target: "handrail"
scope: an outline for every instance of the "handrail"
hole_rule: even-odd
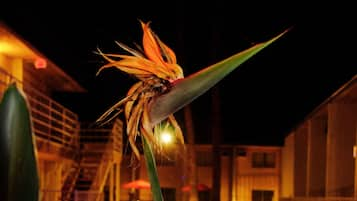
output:
[[[81,144],[92,143],[105,145],[102,149],[92,150],[101,154],[101,158],[99,166],[97,169],[89,191],[94,192],[98,192],[97,197],[92,197],[96,201],[100,201],[100,196],[104,188],[108,176],[110,171],[113,166],[114,160],[114,152],[119,150],[121,143],[121,138],[122,133],[120,133],[122,128],[122,123],[118,118],[113,124],[109,124],[104,127],[96,128],[97,127],[91,128],[83,122],[80,130],[81,130],[80,140]]]
[[[73,177],[69,177],[71,178],[69,187],[68,188],[64,193],[63,188],[62,186],[62,197],[63,195],[62,201],[69,201],[71,200],[71,196],[73,192],[74,193],[76,182],[78,177],[80,173],[80,163],[73,166],[76,168],[74,173]]]
[[[79,146],[79,126],[78,115],[74,113],[49,97],[28,84],[24,85],[23,86],[23,82],[12,75],[4,69],[0,67],[0,98],[7,87],[11,82],[15,82],[22,85],[24,91],[27,97],[30,107],[31,114],[33,122],[33,131],[37,139],[38,138],[48,140],[48,142],[60,144],[61,148],[70,151],[75,151]]]
[[[93,142],[95,141],[96,143],[100,142],[104,142],[109,144],[111,150],[120,152],[122,147],[122,140],[123,136],[122,132],[123,124],[121,120],[117,119],[112,124],[108,124],[107,126],[99,128],[88,128],[89,126],[82,122],[82,125],[80,129],[81,134],[80,137],[80,141],[85,143],[89,142]]]

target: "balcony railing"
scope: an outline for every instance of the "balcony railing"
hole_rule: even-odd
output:
[[[80,130],[80,142],[84,148],[85,144],[90,145],[96,144],[99,145],[105,145],[107,151],[108,150],[110,150],[114,152],[118,152],[120,153],[122,152],[123,124],[121,120],[117,119],[116,120],[104,126],[99,127],[91,126],[92,123],[88,122],[82,122]],[[98,149],[95,151],[103,152],[106,150],[105,149]]]
[[[14,77],[4,69],[0,68],[0,98],[1,98],[8,85],[13,82],[15,82],[22,87],[27,97],[30,108],[33,124],[33,131],[36,136],[36,146],[39,151],[47,148],[46,152],[58,152],[56,153],[66,157],[73,157],[73,151],[79,147],[79,123],[77,114],[75,114],[47,96],[29,85],[25,85],[19,80]],[[53,145],[58,148],[53,149]]]

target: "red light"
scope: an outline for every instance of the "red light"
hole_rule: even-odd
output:
[[[37,58],[34,63],[36,69],[43,69],[47,67],[47,61],[45,59],[41,58]]]

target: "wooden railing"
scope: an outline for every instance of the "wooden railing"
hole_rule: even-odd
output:
[[[92,182],[90,188],[86,191],[77,191],[76,199],[82,200],[84,196],[86,201],[101,201],[103,198],[103,192],[110,170],[112,169],[115,162],[115,154],[120,152],[121,148],[122,132],[122,121],[117,119],[111,124],[109,124],[104,127],[93,127],[82,123],[81,130],[80,139],[82,150],[82,158],[84,159],[88,157],[93,159],[93,156],[99,160],[89,160],[95,162],[98,166],[91,166],[92,168],[95,167],[96,171],[92,176]]]
[[[91,123],[82,122],[82,125],[80,129],[80,141],[83,145],[85,144],[89,144],[93,143],[98,144],[105,144],[107,150],[110,150],[114,152],[121,152],[122,148],[122,140],[123,124],[121,120],[117,119],[111,123],[101,127],[97,127],[93,125],[91,125]],[[96,150],[104,152],[106,150],[102,149],[104,150]]]
[[[59,148],[57,153],[69,157],[74,156],[73,151],[77,150],[79,146],[79,123],[77,114],[74,113],[44,94],[29,85],[25,85],[19,80],[14,77],[4,69],[0,68],[0,98],[1,98],[8,85],[14,82],[23,88],[30,106],[31,113],[33,124],[33,131],[36,136],[37,146],[37,150],[41,149],[43,144],[52,143]]]

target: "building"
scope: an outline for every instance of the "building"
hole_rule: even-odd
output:
[[[281,193],[282,201],[311,201],[315,200],[324,201],[357,201],[357,169],[356,157],[357,151],[356,147],[357,123],[357,74],[351,80],[344,85],[312,112],[286,136],[284,146],[282,150],[282,156]]]
[[[122,126],[120,121],[99,130],[93,130],[82,129],[78,115],[54,100],[52,96],[54,92],[74,92],[81,93],[86,91],[80,85],[43,54],[38,51],[29,43],[3,23],[0,23],[0,98],[10,83],[15,82],[20,86],[27,96],[30,107],[33,123],[33,129],[36,141],[36,147],[40,180],[40,201],[64,201],[75,200],[88,200],[103,199],[104,195],[103,190],[107,177],[113,181],[114,174],[118,177],[114,180],[119,182],[119,171],[118,166],[120,159],[118,149]],[[117,174],[113,173],[114,169],[117,170]],[[113,187],[111,195],[115,193]]]
[[[220,174],[220,200],[245,201],[259,201],[263,200],[272,201],[278,201],[280,193],[280,155],[281,147],[273,146],[247,146],[239,145],[235,146],[229,145],[222,145],[219,147],[220,153],[220,161],[213,161],[212,145],[194,145],[196,155],[197,175],[198,190],[199,200],[205,201],[212,200],[213,175],[214,165],[219,164]],[[188,200],[188,192],[189,194],[188,177],[189,165],[182,149],[175,147],[164,147],[164,149],[169,148],[169,151],[163,149],[160,155],[156,155],[158,174],[163,195],[165,200]],[[121,177],[121,184],[137,179],[148,180],[144,162],[138,165],[133,177],[130,169],[132,166],[126,161],[131,161],[125,155],[123,158]],[[138,200],[151,200],[151,194],[149,189],[141,189],[136,191]],[[121,195],[121,200],[129,200],[130,189],[123,189]]]
[[[52,62],[12,30],[3,23],[0,23],[0,98],[10,82],[16,82],[26,94],[29,103],[33,122],[33,130],[36,137],[36,147],[38,155],[38,163],[40,178],[41,200],[55,200],[63,194],[61,193],[63,184],[67,182],[68,175],[72,174],[70,170],[74,167],[78,157],[79,141],[79,121],[77,115],[50,97],[55,91],[80,92],[86,91],[75,81]]]
[[[0,99],[10,83],[15,82],[25,92],[29,104],[33,122],[33,130],[35,138],[40,181],[40,201],[68,201],[72,200],[81,201],[96,200],[100,201],[107,198],[113,201],[118,201],[120,187],[120,172],[121,150],[122,124],[119,120],[108,126],[100,129],[87,129],[86,125],[80,122],[77,114],[68,109],[52,98],[55,92],[70,92],[81,93],[87,91],[59,67],[4,23],[0,21]]]

